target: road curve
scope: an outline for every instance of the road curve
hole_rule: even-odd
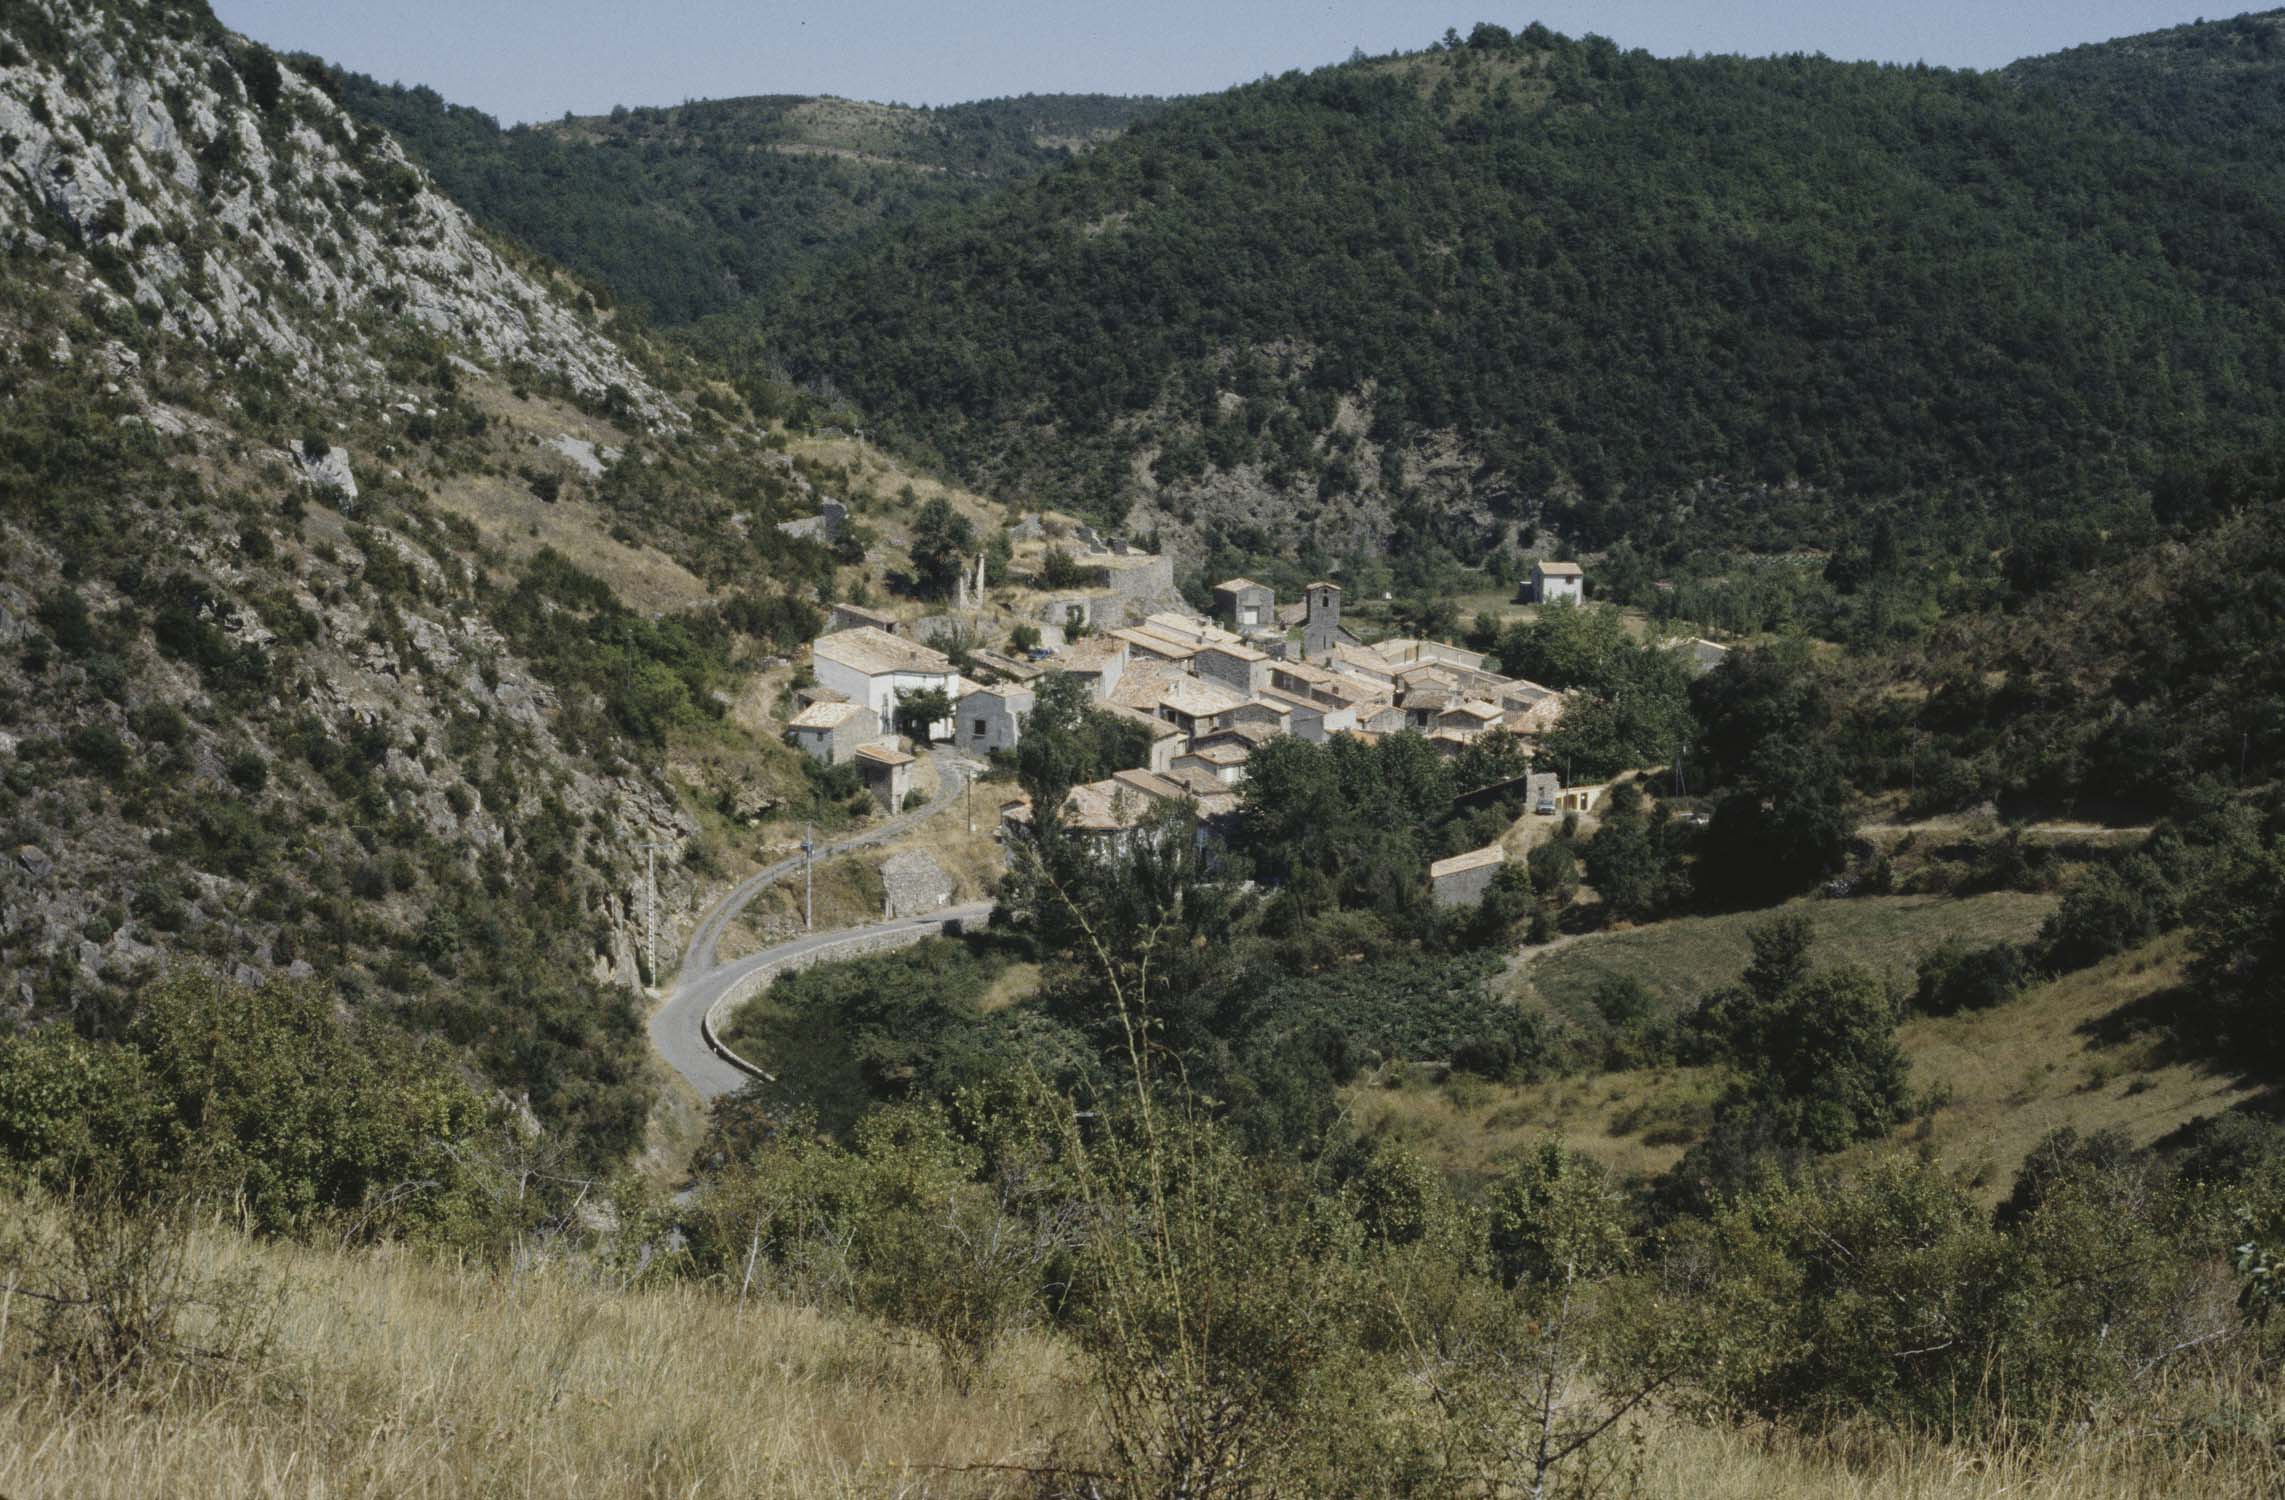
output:
[[[704,1035],[707,1015],[726,993],[759,969],[896,934],[915,934],[940,929],[950,920],[977,924],[989,917],[994,903],[985,901],[889,922],[809,934],[716,967],[697,979],[685,978],[652,1017],[648,1029],[657,1053],[706,1100],[737,1091],[750,1081],[749,1076],[718,1055]]]
[[[719,943],[728,926],[761,890],[801,870],[802,858],[798,853],[762,869],[735,887],[701,919],[686,946],[677,985],[677,992],[719,968]],[[935,747],[930,754],[939,776],[936,798],[918,809],[908,811],[868,832],[834,844],[819,846],[813,857],[820,860],[893,840],[924,821],[950,808],[965,788],[968,774],[956,756],[945,747]]]
[[[981,920],[990,914],[992,903],[943,910],[923,917],[805,935],[725,964],[719,958],[720,939],[733,921],[761,890],[800,871],[802,860],[798,854],[762,869],[736,886],[703,916],[687,945],[673,991],[649,1019],[649,1035],[659,1056],[707,1099],[738,1090],[749,1077],[717,1054],[706,1039],[706,1017],[723,995],[762,966],[799,958],[851,942],[941,924],[949,918]],[[816,849],[814,857],[821,860],[893,840],[924,821],[953,807],[967,785],[967,772],[953,752],[939,746],[930,752],[938,773],[938,792],[930,802],[863,834]]]

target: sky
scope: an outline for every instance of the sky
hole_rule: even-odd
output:
[[[1007,0],[981,5],[954,0],[271,0],[211,0],[224,24],[279,50],[314,53],[387,82],[426,83],[455,103],[475,105],[508,123],[634,106],[763,93],[822,94],[892,102],[937,104],[1028,92],[1197,93],[1366,53],[1416,49],[1485,18],[1518,29],[1533,17],[1573,37],[1593,31],[1658,54],[1820,52],[1834,57],[1981,67],[2236,10],[2148,0],[1828,0],[1808,4],[1753,0],[1537,0],[1527,13],[1505,14],[1482,0]]]

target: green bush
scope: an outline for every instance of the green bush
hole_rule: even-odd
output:
[[[1940,1015],[1995,1007],[2016,998],[2028,980],[2028,956],[2020,945],[2002,943],[1974,950],[1956,942],[1948,942],[1923,958],[1918,968],[1913,1005],[1922,1012]]]
[[[248,990],[206,972],[180,968],[142,994],[136,1017],[118,1043],[87,1043],[54,1029],[0,1041],[0,1147],[13,1168],[64,1192],[101,1165],[108,1177],[133,1199],[153,1200],[185,1188],[236,1208],[263,1233],[306,1234],[322,1228],[362,1235],[464,1229],[481,1207],[465,1144],[485,1118],[479,1099],[435,1046],[373,1024],[344,1023],[327,994],[281,981]]]

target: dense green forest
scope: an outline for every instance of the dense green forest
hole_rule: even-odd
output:
[[[767,96],[613,111],[611,115],[504,129],[489,114],[449,103],[428,87],[391,85],[303,58],[296,65],[329,78],[352,113],[387,129],[457,203],[484,222],[601,283],[663,325],[686,323],[780,288],[796,273],[845,253],[871,231],[911,219],[928,207],[976,201],[996,186],[1037,174],[1157,109],[1157,100],[1034,94],[930,109],[794,96]]]
[[[1625,535],[1654,552],[1717,540],[1775,549],[1831,543],[1836,512],[1892,503],[1914,528],[2006,533],[1991,515],[2129,513],[2162,465],[2255,445],[2279,418],[2285,302],[2271,273],[2285,245],[2271,137],[2280,102],[2273,16],[2075,52],[2002,74],[1839,62],[1816,57],[1659,59],[1609,42],[1485,26],[1430,51],[1285,76],[1169,108],[1088,157],[966,207],[933,213],[754,311],[755,336],[799,376],[828,377],[892,430],[1001,491],[1075,497],[1109,517],[1154,486],[1177,496],[1224,472],[1248,475],[1307,518],[1351,494],[1375,492],[1400,516],[1419,488],[1418,455],[1445,432],[1481,461],[1465,492],[1497,513],[1549,522],[1589,547]]]

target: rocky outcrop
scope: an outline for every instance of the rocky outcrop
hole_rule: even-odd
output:
[[[0,24],[0,250],[20,256],[88,255],[98,273],[88,292],[172,336],[197,341],[228,359],[278,359],[299,389],[361,397],[385,386],[384,338],[390,324],[409,325],[450,341],[492,365],[527,367],[633,419],[679,427],[684,414],[640,373],[595,322],[496,249],[381,130],[359,126],[320,88],[261,49],[184,23],[187,6],[119,0],[21,0]]]

